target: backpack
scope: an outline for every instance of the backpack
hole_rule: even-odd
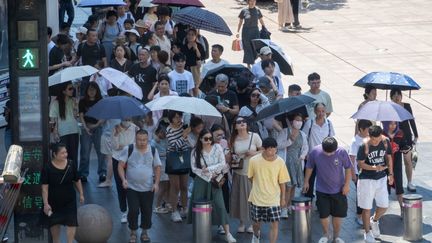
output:
[[[130,144],[128,147],[128,158],[130,157],[132,153],[134,148],[134,144]],[[150,145],[151,147],[153,158],[155,155],[155,149],[156,151],[155,147],[154,147]]]
[[[88,43],[84,42],[80,44],[79,43],[78,49],[79,49],[81,54],[80,59],[82,59],[83,53],[83,51],[84,45],[88,45],[86,44]],[[101,52],[100,44],[97,42],[95,43],[98,49],[98,56],[97,60],[100,60],[101,59],[100,50]],[[80,61],[82,65],[82,60],[80,60]]]
[[[107,27],[105,20],[102,24],[103,25],[102,27],[102,31],[100,39],[102,41],[104,37],[105,32]],[[119,36],[120,35],[122,31],[121,29],[121,25],[117,22],[116,23],[118,29],[118,33],[117,36]]]
[[[313,119],[309,120],[311,121],[311,124],[309,130],[308,129],[307,139],[309,142],[310,138],[311,131],[313,124]],[[328,124],[328,136],[326,137],[330,137],[331,133],[331,124],[330,120],[326,119]]]

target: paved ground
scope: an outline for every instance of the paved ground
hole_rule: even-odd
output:
[[[383,0],[379,1],[365,0],[312,0],[309,8],[303,11],[300,17],[304,30],[291,33],[278,32],[276,23],[277,15],[271,1],[262,6],[266,24],[272,34],[272,40],[280,44],[293,61],[295,76],[284,77],[285,84],[298,83],[307,91],[306,78],[308,74],[315,71],[321,74],[323,89],[331,93],[335,111],[330,118],[334,123],[338,140],[343,146],[347,146],[353,134],[353,122],[349,118],[362,100],[362,90],[351,85],[366,73],[374,71],[395,71],[408,74],[420,83],[422,89],[413,93],[410,100],[406,95],[403,99],[412,105],[420,133],[419,146],[420,161],[415,172],[415,182],[418,186],[418,192],[424,196],[423,212],[424,234],[425,242],[432,242],[432,180],[430,176],[432,169],[429,163],[432,153],[429,149],[432,143],[431,95],[432,85],[428,80],[432,73],[432,16],[430,12],[432,1],[426,0],[413,0],[409,2],[401,0]],[[96,176],[92,175],[89,182],[85,186],[87,202],[100,204],[113,212],[114,230],[109,243],[126,242],[128,234],[127,227],[119,223],[120,218],[114,189],[96,189]],[[153,228],[150,234],[154,242],[192,242],[192,230],[190,225],[170,223],[168,215],[155,215]],[[399,215],[398,205],[393,196],[391,206],[381,223],[382,242],[402,242],[403,228]],[[237,16],[243,4],[234,0],[220,0],[216,1],[204,0],[205,7],[223,16],[234,33],[238,21]],[[344,222],[341,236],[347,242],[362,242],[362,232],[354,222],[355,211],[352,191],[349,197],[349,214]],[[227,47],[223,57],[233,63],[241,63],[241,55],[230,50],[232,37],[221,36],[205,33],[211,44],[219,43]],[[291,219],[281,223],[279,242],[289,242],[291,238]],[[313,214],[312,238],[315,243],[319,239],[321,232],[317,215]],[[89,10],[77,9],[76,24],[85,23]],[[250,242],[250,235],[236,235],[238,242]],[[386,92],[379,92],[378,99],[386,99]],[[265,242],[268,242],[268,227],[264,231]],[[236,230],[238,222],[233,220],[230,225]],[[214,242],[222,242],[220,237],[214,236]]]

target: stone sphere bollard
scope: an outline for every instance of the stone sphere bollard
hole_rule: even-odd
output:
[[[88,204],[78,208],[78,214],[77,212],[78,220],[78,225],[75,236],[76,241],[80,243],[106,243],[110,237],[112,233],[113,226],[113,222],[110,213],[106,209],[101,206],[94,204]]]

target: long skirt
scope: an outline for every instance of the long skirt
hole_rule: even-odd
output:
[[[231,217],[239,219],[245,224],[247,225],[251,223],[250,212],[250,206],[248,200],[252,187],[251,183],[247,176],[240,175],[236,173],[233,173],[232,184],[232,188],[230,200],[230,213]]]
[[[194,180],[193,188],[189,206],[188,214],[187,223],[192,223],[192,212],[193,202],[196,200],[208,200],[212,202],[212,225],[224,225],[229,223],[229,220],[227,212],[225,208],[222,191],[222,189],[213,187],[210,182],[204,180],[197,175]]]
[[[243,27],[242,32],[242,43],[244,52],[243,63],[250,64],[254,64],[257,56],[257,51],[253,48],[252,41],[254,39],[259,39],[259,31],[258,27]]]
[[[285,24],[289,24],[294,22],[294,19],[292,7],[290,1],[291,0],[282,0],[278,1],[278,23],[279,27],[284,27]]]

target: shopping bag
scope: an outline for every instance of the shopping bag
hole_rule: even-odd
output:
[[[241,51],[243,50],[242,43],[240,39],[237,38],[233,40],[232,45],[232,50],[235,51]]]

